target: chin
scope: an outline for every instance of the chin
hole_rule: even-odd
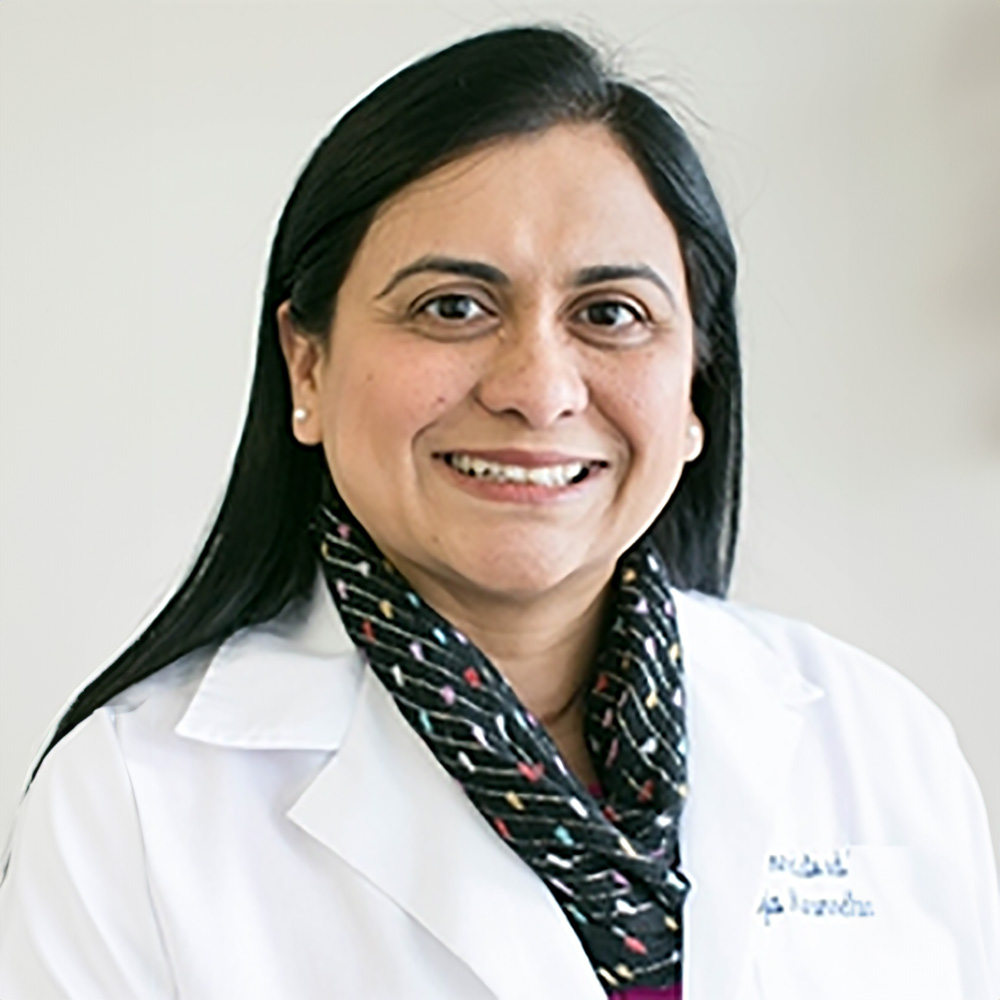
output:
[[[513,600],[523,600],[539,596],[559,585],[583,568],[580,546],[554,545],[547,546],[541,542],[508,538],[494,545],[482,544],[463,545],[460,551],[449,553],[451,557],[444,560],[450,572],[476,589]]]

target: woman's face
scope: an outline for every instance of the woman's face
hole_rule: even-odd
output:
[[[413,581],[524,601],[565,584],[607,581],[619,556],[645,531],[674,490],[685,462],[697,450],[690,399],[694,354],[693,326],[677,235],[633,163],[603,126],[557,126],[539,135],[504,140],[440,169],[398,193],[380,208],[340,288],[326,354],[292,331],[285,308],[279,314],[296,404],[309,412],[294,428],[303,443],[321,442],[339,493],[385,554]]]

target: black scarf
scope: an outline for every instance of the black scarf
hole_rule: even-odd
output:
[[[503,840],[538,874],[563,909],[608,994],[635,986],[668,987],[681,979],[681,911],[690,883],[679,869],[678,822],[686,793],[685,717],[679,637],[663,561],[651,542],[642,539],[620,558],[615,575],[613,603],[594,666],[586,707],[585,738],[604,796],[596,798],[566,766],[549,734],[525,708],[505,679],[471,641],[420,599],[327,484],[310,526],[330,591],[349,634],[406,719]]]

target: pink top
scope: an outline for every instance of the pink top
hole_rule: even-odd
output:
[[[657,988],[639,987],[610,995],[610,1000],[682,1000],[681,984],[679,983],[671,987],[665,988]]]
[[[665,988],[639,987],[624,990],[610,995],[608,1000],[682,1000],[681,982]],[[588,786],[588,790],[595,798],[604,799],[603,789],[600,784],[596,783]]]

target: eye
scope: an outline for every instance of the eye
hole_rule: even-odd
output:
[[[428,315],[435,319],[448,323],[465,322],[489,315],[476,299],[468,295],[457,293],[451,293],[436,296],[425,301],[414,310],[414,315]]]
[[[618,301],[609,300],[590,304],[583,309],[582,313],[586,315],[589,321],[600,326],[621,326],[623,321],[642,321],[643,317],[634,308]]]
[[[586,322],[603,330],[614,331],[623,329],[633,324],[647,325],[648,321],[646,317],[639,308],[623,301],[617,300],[602,300],[585,305],[577,315],[584,317]]]

